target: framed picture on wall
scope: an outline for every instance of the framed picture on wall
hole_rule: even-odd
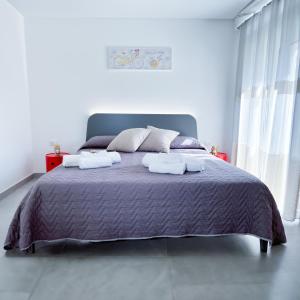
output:
[[[107,47],[107,54],[108,68],[111,69],[144,70],[172,70],[172,51],[171,47]]]

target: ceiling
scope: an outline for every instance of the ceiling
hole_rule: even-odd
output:
[[[241,9],[245,7],[251,0],[7,0],[26,17],[43,17],[66,18],[86,18],[90,17],[103,18],[192,18],[215,19],[233,19]]]

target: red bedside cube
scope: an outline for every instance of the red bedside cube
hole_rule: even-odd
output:
[[[47,155],[45,156],[46,162],[46,171],[48,172],[50,171],[61,164],[63,159],[64,154],[65,155],[69,155],[69,153],[65,152],[60,152],[60,154],[52,153],[45,154]]]
[[[216,157],[217,157],[223,160],[228,162],[228,158],[227,153],[219,152],[217,152]]]

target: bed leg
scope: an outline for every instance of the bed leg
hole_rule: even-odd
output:
[[[34,254],[35,254],[35,244],[33,243],[31,247],[31,253]]]
[[[260,249],[261,253],[267,253],[268,247],[268,241],[267,241],[260,239]]]

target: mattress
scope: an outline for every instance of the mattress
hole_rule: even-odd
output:
[[[152,174],[141,164],[145,152],[127,153],[121,154],[122,162],[111,167],[87,170],[59,167],[39,178],[20,204],[13,218],[8,231],[4,247],[6,249],[18,248],[25,250],[38,241],[55,241],[69,239],[84,241],[103,241],[160,237],[206,236],[240,234],[254,235],[275,245],[286,242],[285,234],[280,215],[275,202],[268,188],[258,178],[219,159],[207,159],[205,172],[188,172],[183,175]],[[196,153],[203,153],[203,150],[173,150],[173,152]]]

